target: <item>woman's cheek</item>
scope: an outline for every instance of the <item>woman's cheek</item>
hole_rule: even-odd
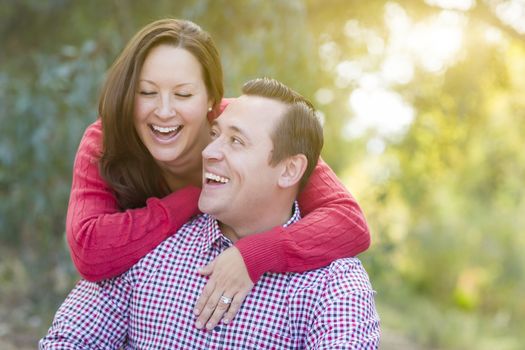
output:
[[[154,110],[154,105],[152,102],[146,101],[140,101],[140,100],[136,102],[135,107],[135,112],[136,118],[140,119],[146,117],[150,112]]]

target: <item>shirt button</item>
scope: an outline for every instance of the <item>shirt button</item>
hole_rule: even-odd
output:
[[[214,329],[214,331],[219,332],[220,332],[221,328],[220,326],[216,326]]]

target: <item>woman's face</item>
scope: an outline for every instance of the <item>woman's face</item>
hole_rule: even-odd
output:
[[[206,116],[209,108],[213,104],[209,99],[204,81],[200,63],[189,51],[169,45],[159,45],[151,50],[145,60],[139,77],[138,86],[135,96],[135,109],[134,122],[136,130],[140,138],[153,157],[161,167],[167,168],[187,163],[187,159],[196,158],[200,162],[201,152],[209,140],[209,124]]]

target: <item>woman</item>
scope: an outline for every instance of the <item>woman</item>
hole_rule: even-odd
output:
[[[100,119],[88,127],[80,144],[75,161],[72,188],[67,217],[66,232],[73,262],[83,277],[92,281],[113,277],[125,271],[198,212],[197,205],[201,182],[201,152],[209,141],[209,119],[216,118],[228,103],[223,98],[222,70],[218,52],[209,34],[193,23],[185,20],[166,19],[150,23],[134,36],[110,69],[101,93],[99,108]],[[304,219],[285,229],[281,227],[240,240],[200,272],[211,276],[196,306],[199,324],[207,322],[212,328],[226,310],[224,306],[217,308],[222,293],[235,296],[224,321],[230,321],[255,283],[264,272],[298,272],[323,266],[338,258],[356,255],[369,247],[369,233],[364,217],[357,204],[325,163],[319,162],[299,200]]]

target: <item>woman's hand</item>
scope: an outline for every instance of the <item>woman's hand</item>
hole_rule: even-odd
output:
[[[237,248],[233,246],[224,251],[216,258],[206,266],[199,271],[200,274],[210,277],[197,302],[194,312],[198,317],[196,325],[199,329],[205,327],[210,330],[214,328],[220,321],[223,317],[223,323],[227,324],[232,320],[239,310],[246,297],[250,292],[254,285],[250,278],[242,256]]]

